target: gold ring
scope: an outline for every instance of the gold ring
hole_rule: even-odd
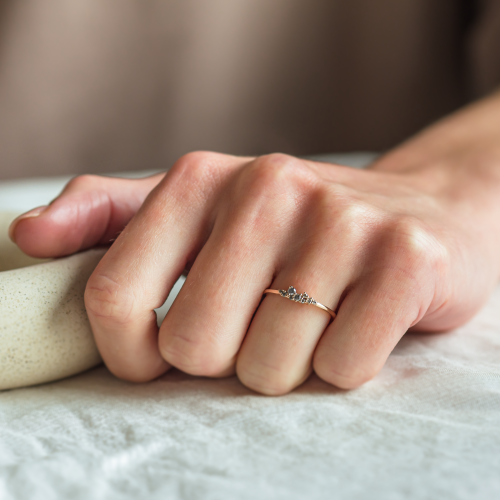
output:
[[[283,290],[265,289],[264,294],[269,293],[279,295],[283,297],[298,303],[305,304],[313,305],[325,311],[331,315],[332,319],[335,319],[336,314],[333,310],[322,304],[318,302],[306,293],[298,294],[296,290],[293,286],[290,286],[287,291]]]

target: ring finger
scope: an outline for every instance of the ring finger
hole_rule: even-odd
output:
[[[285,394],[304,382],[311,372],[312,359],[317,343],[332,318],[329,313],[311,305],[298,303],[276,295],[266,295],[259,308],[252,322],[237,359],[237,374],[243,384],[256,391],[270,395]],[[294,285],[298,293],[306,292],[316,300],[331,309],[335,309],[344,291],[355,278],[355,271],[360,268],[358,264],[362,257],[356,231],[351,230],[347,233],[339,229],[343,221],[339,220],[334,234],[342,237],[335,237],[329,246],[324,240],[315,244],[309,240],[308,249],[281,272],[277,276],[270,288],[286,291],[290,285]]]

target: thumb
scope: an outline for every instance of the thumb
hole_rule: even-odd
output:
[[[61,194],[47,207],[39,207],[20,216],[12,222],[9,231],[10,238],[28,255],[40,258],[57,257],[71,254],[96,245],[104,245],[115,239],[138,210],[150,192],[162,180],[164,173],[141,179],[128,179],[104,177],[91,175],[80,176],[73,179],[67,184]]]

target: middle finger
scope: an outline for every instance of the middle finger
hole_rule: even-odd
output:
[[[160,329],[159,345],[163,358],[170,364],[190,374],[217,377],[231,374],[234,370],[236,356],[262,295],[262,291],[271,283],[282,243],[282,234],[287,230],[275,231],[283,216],[283,207],[291,204],[272,188],[272,197],[269,188],[271,179],[275,174],[265,171],[268,162],[256,160],[244,167],[242,174],[231,187],[230,196],[220,206],[215,225],[207,242],[197,257],[180,292],[169,311]],[[284,188],[282,195],[288,194]]]

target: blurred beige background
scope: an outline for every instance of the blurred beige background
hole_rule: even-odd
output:
[[[261,154],[277,150],[298,155],[351,150],[381,151],[392,146],[439,117],[500,85],[500,0],[54,0],[3,0],[0,5],[0,178],[168,168],[181,154],[198,148],[238,154]]]

